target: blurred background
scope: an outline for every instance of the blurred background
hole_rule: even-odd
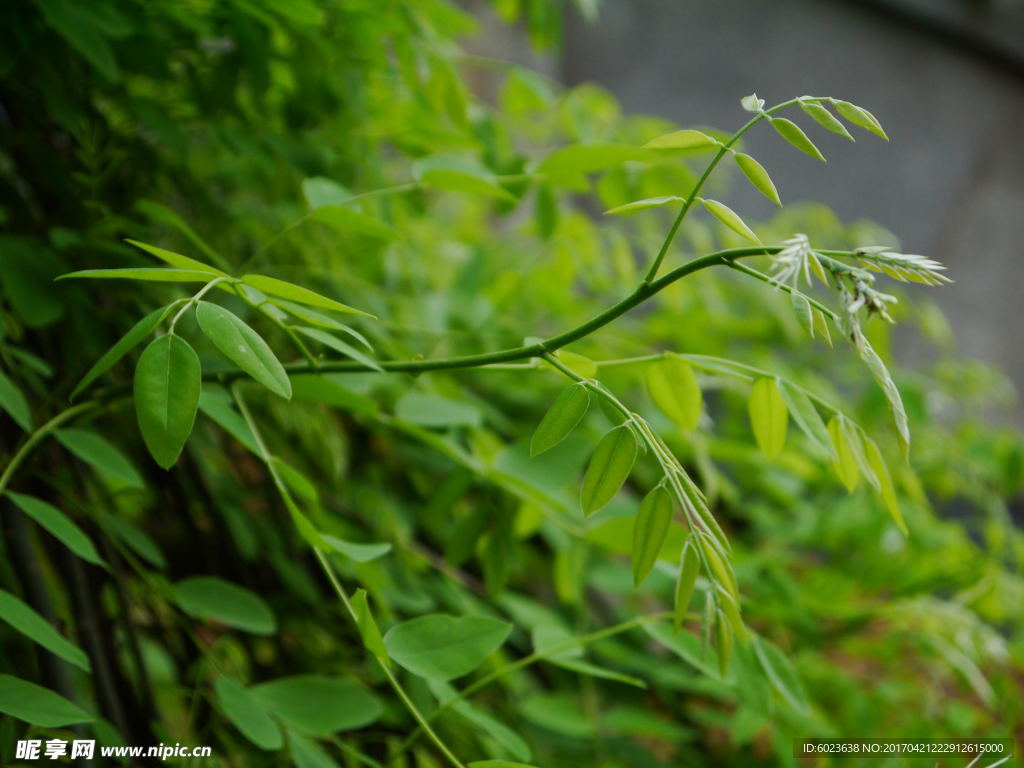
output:
[[[1022,188],[1022,3],[681,0],[220,0],[34,0],[0,8],[0,457],[9,490],[52,506],[49,526],[0,497],[0,590],[35,623],[0,623],[0,765],[22,738],[66,738],[71,731],[39,716],[38,690],[75,709],[68,720],[101,744],[213,744],[212,768],[314,768],[441,765],[364,650],[290,515],[251,430],[257,424],[278,470],[317,528],[349,546],[329,555],[344,584],[365,590],[382,632],[433,613],[494,616],[515,626],[504,648],[460,688],[498,668],[510,673],[435,720],[456,754],[553,768],[794,767],[793,736],[1024,737],[1024,441],[1009,381],[1024,386],[1017,326]],[[72,387],[143,316],[188,294],[172,283],[53,281],[69,270],[156,265],[124,238],[148,242],[241,273],[275,275],[373,312],[318,328],[225,298],[285,362],[301,365],[300,331],[319,357],[346,366],[364,337],[379,359],[439,358],[518,346],[526,333],[554,334],[597,315],[642,279],[637,265],[662,243],[672,211],[601,217],[612,205],[690,190],[709,159],[706,152],[637,164],[620,159],[585,174],[533,172],[559,153],[589,144],[637,145],[683,126],[733,130],[747,119],[738,100],[755,90],[772,104],[807,93],[862,103],[883,121],[892,143],[858,130],[849,145],[795,114],[830,160],[809,160],[761,125],[745,145],[775,179],[787,207],[776,211],[727,166],[708,187],[773,243],[799,232],[840,249],[881,242],[946,261],[956,284],[927,292],[881,282],[901,298],[894,327],[874,318],[865,332],[896,380],[914,436],[910,464],[903,460],[886,397],[850,344],[810,340],[788,299],[741,274],[704,270],[566,351],[654,426],[701,488],[730,541],[751,643],[738,644],[725,674],[702,643],[696,610],[678,634],[657,619],[673,602],[684,529],[674,525],[647,580],[637,590],[629,562],[636,509],[664,474],[650,453],[612,504],[588,518],[580,510],[580,476],[612,422],[595,406],[565,443],[532,461],[529,435],[567,382],[540,366],[404,375],[354,373],[295,375],[292,402],[255,387],[245,391],[251,424],[216,380],[205,382],[190,440],[172,472],[150,461],[128,401],[138,350],[116,363],[88,391],[97,404],[26,458],[27,432],[65,412]],[[701,428],[680,424],[650,396],[651,354],[685,352],[703,395]],[[754,377],[780,377],[796,405],[783,451],[760,451],[750,420]],[[860,485],[837,472],[813,419],[856,424],[879,457]],[[741,236],[701,214],[680,230],[672,260],[740,244]],[[338,679],[358,682],[354,722],[308,722],[344,706],[310,706],[310,686],[338,691]],[[53,519],[77,525],[111,567],[99,567],[51,533]],[[236,600],[196,606],[211,581],[261,607],[258,624],[237,622]],[[188,315],[179,327],[212,377],[227,364]],[[403,670],[401,677],[422,709],[437,712],[449,690]],[[577,638],[585,655],[516,667],[559,635]],[[230,700],[238,690],[255,698],[272,738],[254,738]],[[293,694],[264,706],[266,691],[283,685]],[[870,760],[870,768],[903,768],[903,759]],[[691,610],[715,593],[705,580]]]
[[[588,81],[610,89],[626,113],[654,114],[688,125],[703,124],[730,131],[745,120],[738,99],[754,90],[771,104],[798,95],[834,94],[869,108],[883,121],[891,141],[887,145],[864,139],[855,147],[834,135],[820,136],[827,166],[801,153],[773,152],[778,140],[770,131],[753,131],[747,140],[754,156],[764,157],[785,202],[819,200],[847,221],[869,219],[898,234],[903,251],[925,254],[947,264],[956,287],[931,294],[950,320],[961,353],[1002,366],[1019,390],[1024,389],[1024,346],[1019,329],[1019,297],[1024,295],[1024,270],[1020,269],[1024,228],[1024,4],[1021,0],[696,0],[605,0],[588,12],[590,4],[580,4],[567,16],[564,47],[544,58],[533,52],[522,30],[495,22],[491,4],[475,6],[475,13],[487,22],[487,34],[473,47],[529,63],[571,86]],[[746,184],[737,187],[734,198],[744,215],[769,217],[772,205]],[[926,354],[913,339],[902,336],[902,353],[912,360]],[[1016,419],[1024,424],[1024,411],[1016,408]]]

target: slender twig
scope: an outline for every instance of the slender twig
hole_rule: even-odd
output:
[[[389,666],[375,655],[370,654],[377,662],[391,686],[421,728],[450,763],[456,768],[466,768],[430,726],[426,718],[411,699]],[[241,393],[241,386],[237,384],[231,389],[240,412],[252,432],[261,456],[279,492],[290,507],[294,504],[284,483],[280,476],[258,426],[249,409]],[[359,619],[347,593],[322,549],[314,546],[313,550],[319,564],[358,632]]]
[[[62,424],[100,405],[100,400],[92,400],[68,408],[61,412],[32,432],[24,443],[17,449],[0,477],[0,494],[5,490],[15,471],[39,442]]]
[[[644,279],[645,284],[653,281],[683,221],[710,175],[723,157],[731,151],[731,147],[749,130],[757,123],[774,113],[803,102],[814,103],[827,100],[823,97],[802,97],[783,102],[759,113],[752,118],[722,144],[685,200],[670,229],[657,255],[651,265]]]
[[[691,274],[712,266],[726,265],[736,259],[753,256],[774,254],[782,250],[782,246],[767,246],[760,245],[724,249],[694,259],[651,282],[641,284],[629,295],[589,320],[567,331],[532,344],[484,353],[444,358],[378,361],[380,366],[386,372],[421,373],[431,371],[470,368],[517,361],[540,356],[545,352],[554,351],[589,335],[613,321],[679,280]],[[295,363],[285,366],[289,373],[327,372],[369,372],[373,370],[365,364],[352,360],[324,361],[315,369],[308,364]],[[232,370],[215,375],[219,378],[230,380],[243,376],[245,372]]]

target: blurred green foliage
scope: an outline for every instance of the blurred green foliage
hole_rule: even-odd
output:
[[[540,766],[791,765],[792,737],[1024,737],[1023,539],[1019,530],[1024,463],[1021,434],[1001,424],[1014,394],[1000,373],[957,354],[941,313],[915,290],[893,312],[929,344],[931,363],[896,373],[915,436],[910,466],[901,460],[883,396],[847,344],[807,340],[786,295],[727,270],[700,272],[570,349],[600,363],[664,351],[732,358],[789,379],[840,405],[882,445],[911,535],[904,537],[865,483],[848,495],[823,452],[794,430],[774,460],[760,454],[747,418],[748,381],[702,369],[704,420],[686,433],[656,410],[644,386],[646,364],[598,366],[600,380],[654,424],[701,486],[731,541],[746,622],[755,633],[723,676],[689,620],[683,630],[643,618],[670,609],[682,534],[674,529],[650,578],[635,589],[628,556],[635,511],[657,474],[643,459],[613,504],[584,520],[576,501],[584,461],[610,423],[596,407],[567,441],[531,461],[529,435],[566,382],[548,367],[400,374],[366,373],[292,376],[293,402],[254,389],[248,399],[284,482],[320,530],[343,541],[330,561],[383,633],[404,620],[442,612],[483,624],[431,625],[430,638],[483,637],[459,653],[477,665],[414,676],[400,659],[423,651],[399,633],[375,641],[349,624],[277,494],[249,430],[224,388],[207,381],[192,439],[170,473],[150,461],[121,390],[131,379],[131,361],[118,362],[95,390],[101,401],[14,469],[8,463],[31,430],[62,411],[81,374],[147,311],[186,294],[170,284],[52,282],[71,269],[154,266],[123,237],[157,244],[239,273],[255,270],[317,289],[380,317],[350,321],[383,360],[490,352],[571,328],[609,306],[640,280],[670,221],[659,210],[605,219],[594,213],[640,198],[687,193],[710,156],[705,149],[643,163],[577,154],[540,177],[536,163],[562,145],[638,145],[676,127],[657,117],[623,115],[612,95],[590,84],[567,90],[536,73],[461,51],[476,22],[448,2],[312,1],[143,3],[42,0],[6,5],[0,52],[0,166],[3,452],[10,490],[47,500],[73,527],[13,493],[3,500],[3,672],[57,692],[95,719],[76,726],[75,707],[43,722],[1,702],[0,754],[10,759],[17,738],[97,738],[101,744],[212,744],[214,766],[277,765],[326,766],[443,764],[408,713],[364,650],[391,655],[415,705],[429,716],[445,698],[532,652],[633,620],[629,628],[508,673],[435,717],[438,734],[463,762],[493,758]],[[766,244],[804,231],[825,248],[894,243],[893,235],[807,203],[788,207],[755,229]],[[687,219],[668,263],[740,243],[735,234],[708,217]],[[558,4],[499,2],[496,10],[544,45],[558,41]],[[236,300],[225,304],[267,335],[281,358],[301,360],[290,339]],[[180,325],[210,372],[224,366],[187,316]],[[872,319],[867,336],[891,360],[890,327]],[[714,196],[728,196],[728,177],[712,177]]]

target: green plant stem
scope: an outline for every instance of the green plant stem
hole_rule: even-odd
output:
[[[584,646],[646,624],[670,619],[674,613],[665,611],[635,617],[620,623],[588,634],[575,637],[533,653],[518,660],[505,665],[487,674],[457,693],[454,697],[441,702],[427,719],[432,721],[442,713],[488,685],[509,674],[568,650]],[[389,764],[406,752],[420,734],[418,729],[412,733],[387,760]]]
[[[742,273],[766,283],[791,295],[797,295],[803,297],[812,306],[836,322],[840,319],[839,315],[822,303],[787,284],[782,283],[759,271],[744,264],[736,262],[730,262],[727,266]]]
[[[546,352],[553,351],[586,337],[629,311],[682,278],[709,267],[729,264],[733,260],[751,256],[775,254],[782,250],[782,246],[767,246],[760,245],[726,249],[699,257],[671,271],[654,281],[641,284],[631,294],[589,320],[570,330],[535,343],[486,353],[434,359],[380,361],[379,365],[384,371],[415,373],[477,367],[499,363],[507,363],[541,356]],[[315,369],[309,364],[297,363],[285,366],[290,374],[316,372],[369,372],[374,370],[356,360],[324,361]],[[218,377],[230,380],[244,376],[241,370],[221,373]]]
[[[806,97],[788,100],[761,112],[751,119],[722,144],[685,200],[644,279],[645,284],[653,281],[683,221],[713,170],[725,155],[731,151],[731,147],[749,130],[756,124],[774,113],[803,102],[818,102],[826,100],[822,97]]]
[[[0,477],[0,494],[5,490],[16,470],[40,441],[62,424],[75,417],[96,407],[101,403],[97,400],[92,400],[70,407],[59,413],[31,433],[25,442],[17,449]]]
[[[456,768],[466,768],[430,726],[427,720],[409,696],[389,666],[373,654],[369,654],[374,658],[384,673],[390,685],[418,724],[448,761]],[[242,416],[251,431],[259,449],[261,457],[271,475],[278,490],[285,499],[287,505],[291,506],[295,504],[289,497],[289,493],[274,464],[272,456],[240,390],[242,385],[237,384],[231,389]],[[319,564],[350,618],[358,633],[358,616],[345,589],[322,549],[314,545],[313,550]]]
[[[190,307],[196,306],[203,296],[215,287],[225,282],[232,282],[233,278],[217,277],[205,284],[196,294],[191,297],[179,311],[175,314],[170,323],[169,328],[169,333],[173,334],[177,324],[183,315],[187,312]]]
[[[421,730],[428,736],[438,749],[455,768],[466,768],[447,746],[429,724],[428,720],[411,699],[395,675],[390,666],[373,654],[369,654],[375,659],[378,665],[384,673],[389,683],[418,724],[418,730],[413,732]],[[350,615],[358,630],[358,619],[344,588],[322,550],[318,548],[313,549],[324,572],[327,576],[334,590]]]

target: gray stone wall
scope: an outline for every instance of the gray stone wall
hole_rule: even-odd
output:
[[[927,254],[946,263],[957,283],[932,293],[955,329],[961,353],[1000,364],[1024,391],[1024,174],[1024,83],[1018,73],[982,61],[949,41],[922,34],[851,4],[818,0],[604,0],[598,23],[570,22],[561,70],[567,84],[591,80],[610,89],[628,110],[662,115],[682,123],[735,127],[745,119],[737,100],[754,90],[770,103],[801,94],[834,95],[863,105],[880,117],[892,141],[887,144],[861,131],[857,145],[818,130],[813,135],[829,158],[828,166],[781,145],[771,131],[754,131],[747,144],[769,169],[786,200],[813,199],[829,204],[845,220],[869,218],[900,234],[904,251]],[[738,207],[754,216],[770,214],[770,203],[738,185],[734,199]]]

